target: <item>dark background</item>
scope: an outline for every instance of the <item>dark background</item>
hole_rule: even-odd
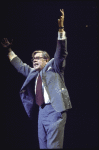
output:
[[[45,50],[49,53],[51,58],[53,58],[56,48],[58,25],[57,20],[60,14],[59,10],[63,8],[65,13],[65,20],[64,24],[67,37],[67,42],[68,54],[66,67],[65,72],[65,80],[66,86],[69,92],[73,108],[68,111],[67,121],[65,131],[64,144],[64,148],[94,148],[98,147],[98,64],[97,43],[98,45],[97,34],[98,23],[97,15],[97,3],[94,1],[88,1],[84,2],[80,1],[62,1],[36,2],[8,2],[0,2],[0,40],[5,37],[7,37],[14,40],[12,49],[22,60],[24,62],[28,64],[32,67],[31,59],[31,55],[33,51],[38,49]],[[37,120],[38,106],[34,112],[34,121],[29,120],[24,108],[20,99],[19,92],[22,85],[25,80],[25,77],[16,71],[16,69],[11,65],[6,52],[0,44],[1,54],[1,73],[0,71],[2,88],[1,93],[1,113],[3,117],[1,120],[3,135],[2,133],[3,144],[3,148],[17,149],[24,148],[28,149],[39,148],[38,142],[37,129]]]

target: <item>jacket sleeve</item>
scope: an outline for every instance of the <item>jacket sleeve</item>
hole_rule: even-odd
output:
[[[54,67],[56,71],[57,72],[63,72],[65,68],[66,64],[66,58],[68,54],[67,49],[67,36],[65,40],[57,40],[56,53],[55,51],[54,58]]]
[[[21,59],[17,56],[18,57],[16,57],[11,60],[11,64],[16,68],[18,72],[22,74],[26,77],[27,77],[30,72],[33,68],[30,67],[30,66],[25,63],[23,63]]]

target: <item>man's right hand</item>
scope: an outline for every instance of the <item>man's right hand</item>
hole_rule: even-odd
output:
[[[13,38],[10,43],[9,40],[6,38],[4,38],[1,43],[4,48],[6,48],[7,51],[8,49],[8,55],[7,56],[9,57],[10,61],[17,56],[12,50],[11,47],[13,40]]]
[[[11,51],[11,47],[13,40],[13,38],[10,43],[7,38],[3,38],[2,42],[1,43],[4,48],[6,48],[10,51]]]

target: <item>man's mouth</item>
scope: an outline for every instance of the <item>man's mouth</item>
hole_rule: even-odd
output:
[[[35,62],[34,67],[38,67],[39,65],[40,64],[36,63]]]

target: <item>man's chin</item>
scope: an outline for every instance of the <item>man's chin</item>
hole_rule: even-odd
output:
[[[34,69],[40,71],[40,68],[38,67],[34,67]]]

